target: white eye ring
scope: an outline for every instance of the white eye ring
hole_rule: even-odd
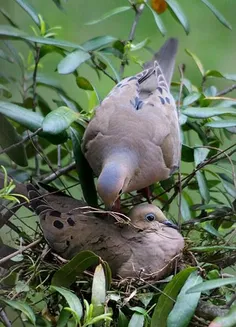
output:
[[[154,214],[153,213],[149,213],[145,215],[145,219],[150,222],[154,221],[156,218]]]

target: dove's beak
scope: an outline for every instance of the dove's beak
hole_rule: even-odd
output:
[[[175,228],[173,229],[179,230],[178,226],[171,222],[172,221],[166,220],[162,222],[164,223],[162,224],[164,224],[168,227]]]

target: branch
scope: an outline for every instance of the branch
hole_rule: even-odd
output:
[[[13,149],[13,148],[18,146],[24,143],[36,135],[41,131],[42,131],[42,128],[38,128],[34,133],[30,134],[22,140],[0,151],[0,155],[9,151]]]
[[[226,88],[226,89],[219,92],[218,92],[216,96],[222,96],[227,94],[236,89],[236,84],[234,84],[230,87]]]
[[[116,84],[118,83],[118,81],[104,69],[97,64],[94,59],[93,57],[92,60],[92,61],[96,68],[101,71],[108,77]]]
[[[41,180],[41,182],[45,183],[46,184],[50,183],[51,182],[62,175],[74,169],[76,165],[74,161],[72,163],[65,167],[59,169],[46,177]]]
[[[4,310],[2,310],[4,309],[0,307],[0,318],[4,324],[5,327],[12,327],[11,321],[9,320]]]
[[[138,6],[130,1],[129,1],[131,4],[135,12],[135,17],[129,34],[128,41],[125,42],[125,46],[129,41],[131,44],[134,39],[137,26],[139,20],[144,9],[145,5],[144,3],[139,6]],[[126,64],[126,57],[124,53],[124,56],[122,60],[119,75],[120,73],[121,80],[122,78],[124,73],[124,69]]]
[[[39,243],[43,239],[41,238],[38,239],[26,246],[25,246],[18,250],[1,259],[0,260],[0,265],[4,263],[17,255],[20,254],[25,251],[28,250],[28,249],[33,247]]]

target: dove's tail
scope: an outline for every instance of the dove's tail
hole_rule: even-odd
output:
[[[43,217],[46,213],[50,211],[50,212],[54,210],[53,209],[48,203],[43,196],[39,193],[37,189],[33,184],[29,183],[30,184],[27,184],[28,197],[30,201],[30,205],[34,212],[41,217]]]
[[[154,62],[157,61],[160,66],[168,86],[169,87],[171,82],[174,70],[175,64],[175,60],[177,52],[178,46],[178,40],[174,38],[169,38],[164,44],[159,50],[159,51],[155,53],[151,61],[145,63],[144,68],[149,68],[153,67]]]

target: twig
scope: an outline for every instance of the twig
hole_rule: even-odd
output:
[[[32,87],[33,99],[33,111],[36,111],[37,101],[37,95],[36,91],[37,85],[37,76],[38,66],[40,58],[40,47],[37,46],[37,43],[35,43],[35,50],[36,50],[34,58],[35,62],[35,64],[33,74],[33,83]],[[40,158],[37,151],[36,150],[35,161],[35,173],[38,178],[40,175]],[[35,136],[35,142],[38,143],[38,138],[39,137]]]
[[[59,170],[61,167],[61,144],[60,144],[58,145],[57,146],[57,166]]]
[[[128,41],[124,43],[127,44],[129,41],[131,44],[134,39],[137,26],[139,20],[144,9],[145,5],[146,4],[141,4],[138,8],[138,5],[134,4],[130,1],[129,1],[131,4],[135,12],[135,17],[129,34]],[[121,63],[120,70],[119,74],[122,80],[122,78],[124,73],[124,69],[126,64],[126,57],[124,54],[124,56]]]
[[[225,95],[236,89],[236,84],[234,84],[230,87],[226,88],[226,89],[221,91],[216,94],[216,96],[220,96]]]
[[[31,138],[38,134],[42,129],[43,128],[38,128],[35,132],[27,136],[22,140],[0,151],[0,155],[7,152],[20,145],[24,143],[30,139]]]
[[[3,309],[3,308],[0,307],[0,318],[4,324],[5,327],[12,327],[12,325],[5,312]]]
[[[50,183],[51,182],[62,175],[74,169],[76,166],[75,162],[72,162],[72,163],[65,167],[59,169],[48,176],[42,179],[41,182],[45,183],[46,184]]]
[[[226,304],[226,305],[228,308],[232,306],[231,305],[236,301],[236,291],[235,293],[232,297]]]
[[[101,67],[96,63],[94,58],[92,58],[92,61],[96,68],[101,71],[108,77],[116,84],[118,83],[118,81],[104,69]]]
[[[43,239],[41,238],[38,239],[26,246],[25,246],[18,250],[1,259],[0,260],[0,265],[4,263],[17,255],[20,254],[25,251],[28,250],[28,249],[33,247],[39,243]]]
[[[227,314],[228,312],[228,310],[227,309],[223,309],[218,306],[208,303],[204,301],[200,301],[196,310],[196,313],[198,316],[207,320],[212,320],[218,316],[223,316]]]

